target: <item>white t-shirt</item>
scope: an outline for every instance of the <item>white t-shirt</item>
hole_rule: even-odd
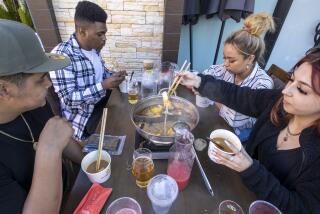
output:
[[[95,72],[95,79],[97,83],[102,82],[103,78],[103,73],[104,69],[99,55],[97,53],[95,49],[90,50],[92,51],[86,51],[88,50],[81,49],[82,53],[92,62]]]

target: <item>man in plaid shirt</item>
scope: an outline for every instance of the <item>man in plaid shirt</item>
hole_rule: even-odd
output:
[[[106,104],[111,93],[111,89],[116,87],[123,81],[126,74],[125,72],[111,73],[107,70],[99,53],[105,44],[106,39],[105,35],[107,31],[106,24],[107,15],[103,9],[94,3],[86,1],[80,1],[76,7],[75,18],[75,26],[76,32],[72,34],[69,40],[61,43],[51,51],[55,53],[63,54],[69,57],[71,61],[71,65],[61,70],[50,72],[50,77],[52,81],[55,91],[58,95],[60,102],[60,107],[62,116],[68,119],[73,124],[74,134],[74,138],[78,140],[82,140],[86,138],[95,131],[97,125],[102,115],[102,111]]]

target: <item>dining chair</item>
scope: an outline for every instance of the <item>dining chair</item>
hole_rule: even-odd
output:
[[[288,82],[290,78],[290,74],[283,69],[274,64],[272,64],[268,70],[267,73],[273,79],[274,83],[274,88],[276,89],[283,88],[287,82]]]

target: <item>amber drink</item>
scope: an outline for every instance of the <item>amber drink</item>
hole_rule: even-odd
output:
[[[137,81],[133,80],[132,80],[127,83],[128,98],[128,102],[131,104],[136,104],[138,102],[139,96],[139,85]]]
[[[132,173],[135,177],[137,186],[144,188],[148,186],[149,181],[152,177],[154,172],[154,164],[152,158],[151,151],[148,149],[142,148],[140,148],[134,151],[132,167]]]
[[[136,104],[138,101],[138,90],[131,90],[129,91],[128,92],[128,102],[131,104]]]

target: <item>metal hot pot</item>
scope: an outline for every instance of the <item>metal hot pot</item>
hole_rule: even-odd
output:
[[[163,99],[161,95],[154,95],[141,100],[135,105],[134,105],[130,114],[131,120],[139,134],[146,139],[157,145],[168,145],[174,143],[174,134],[166,135],[162,134],[158,132],[154,132],[146,129],[146,125],[150,125],[151,127],[156,124],[160,126],[157,128],[162,130],[163,125],[158,124],[163,124],[165,116],[163,112],[155,114],[147,115],[143,113],[147,110],[155,106],[158,108],[162,106],[163,108]],[[168,109],[167,119],[169,127],[175,126],[175,124],[187,124],[190,131],[194,129],[197,125],[199,121],[199,113],[196,107],[189,101],[183,98],[176,96],[170,96],[171,108]]]

